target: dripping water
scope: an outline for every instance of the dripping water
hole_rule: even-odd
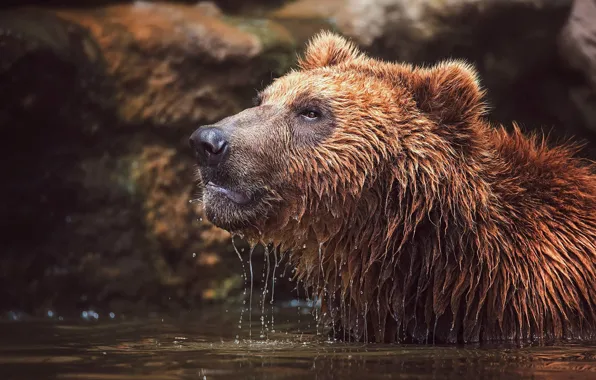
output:
[[[359,313],[358,313],[360,309],[359,305],[358,305],[355,310],[355,332],[355,338],[360,338],[359,321]],[[361,297],[360,298],[361,300]]]
[[[346,303],[345,290],[343,284],[341,285],[340,302],[340,317],[342,321],[346,321],[347,312],[346,311]],[[344,322],[343,335],[343,341],[346,341],[346,325]],[[341,270],[341,265],[340,268]]]
[[[299,303],[297,308],[298,316],[298,324],[302,323],[301,322],[301,308]],[[296,287],[297,298],[298,300],[300,299],[299,288],[298,283]]]
[[[385,323],[382,324],[381,321],[381,316],[380,309],[381,311],[380,300],[379,298],[380,296],[378,293],[377,298],[377,310],[379,310],[378,315],[378,321],[379,329],[378,331],[379,335],[379,339],[376,341],[380,341],[383,336],[384,339],[384,332],[382,332],[382,329],[385,328]]]
[[[337,281],[340,275],[337,264],[337,255],[333,255],[334,267],[334,276],[333,274],[334,281],[332,290],[329,295],[330,301],[330,315],[332,323],[332,330],[334,339],[337,337],[336,332],[337,309],[336,304],[336,300],[335,300],[338,290]]]
[[[247,278],[245,266],[241,253],[238,249],[235,243],[234,238],[234,234],[232,237],[232,244],[234,249],[240,260],[242,268],[242,275],[244,283],[243,300],[243,305],[241,309],[240,316],[238,324],[238,329],[242,329],[243,315],[245,311],[247,286]],[[239,335],[236,335],[236,342],[239,343]]]
[[[351,315],[352,307],[352,302],[351,297],[353,289],[353,279],[351,278],[349,283],[348,302],[348,311],[347,309],[348,317],[348,327],[351,331],[352,325]],[[351,334],[348,333],[348,339],[350,339]]]
[[[364,309],[363,321],[364,335],[365,343],[368,343],[368,326],[367,322],[368,310],[368,304],[369,303],[365,302]]]
[[[251,245],[249,255],[249,260],[250,282],[249,305],[249,340],[252,340],[252,300],[254,281],[252,258],[252,257],[255,247],[255,245]]]
[[[433,331],[433,341],[432,343],[434,346],[435,342],[436,332],[438,321],[438,317],[435,317],[435,319]]]
[[[275,274],[279,264],[278,259],[277,250],[275,249],[273,250],[274,260],[274,264],[272,276],[272,286],[270,303],[271,307],[271,319],[270,324],[272,333],[275,333],[274,320],[274,297],[275,285],[276,279]]]
[[[320,267],[320,275],[317,284],[316,300],[317,304],[323,299],[324,295],[324,290],[325,286],[324,283],[325,279],[324,276],[323,257],[322,252],[323,244],[321,241],[319,244],[318,255]],[[316,331],[317,335],[321,335],[319,330],[321,322],[323,316],[321,316],[319,310],[319,315],[316,316]],[[319,286],[321,280],[323,283],[323,291],[320,286]],[[315,306],[315,310],[318,310],[320,308]]]
[[[266,265],[263,271],[263,277],[264,277],[262,294],[261,301],[261,331],[260,338],[266,338],[267,327],[265,313],[265,307],[267,291],[267,286],[269,278],[270,270],[270,256],[269,245],[265,245],[264,260]]]

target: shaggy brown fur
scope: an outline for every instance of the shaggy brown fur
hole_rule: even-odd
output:
[[[324,33],[312,39],[298,70],[278,79],[261,94],[259,106],[222,122],[222,128],[234,123],[229,161],[218,173],[225,173],[236,190],[244,188],[255,201],[252,207],[215,202],[215,194],[204,196],[208,216],[218,225],[290,251],[290,260],[297,270],[297,276],[324,299],[326,318],[352,338],[378,341],[461,342],[571,338],[591,338],[596,331],[596,175],[594,165],[574,157],[574,147],[547,147],[543,138],[523,136],[516,125],[511,133],[490,125],[483,117],[485,109],[474,69],[462,62],[449,61],[430,68],[383,62],[364,56],[350,43],[334,34]],[[290,119],[313,108],[320,117],[304,122]],[[262,128],[250,130],[256,112]],[[210,174],[201,168],[202,178],[206,183]],[[248,132],[236,127],[244,122]]]

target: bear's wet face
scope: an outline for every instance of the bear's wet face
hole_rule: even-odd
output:
[[[403,101],[397,113],[390,110],[396,98],[396,84],[373,72],[363,70],[361,64],[367,59],[344,40],[335,39],[335,44],[329,44],[323,39],[313,43],[300,63],[302,70],[291,72],[277,79],[257,96],[254,107],[222,120],[215,124],[197,129],[191,137],[191,144],[197,155],[205,209],[208,218],[215,224],[231,232],[261,236],[272,241],[279,240],[275,234],[287,226],[296,229],[298,223],[305,217],[304,229],[312,229],[307,224],[331,214],[336,218],[348,218],[350,214],[337,202],[360,197],[363,188],[371,184],[383,168],[380,164],[389,160],[382,141],[390,139],[395,140],[394,130],[387,131],[385,119],[390,118],[397,121],[412,113],[416,104],[413,100]]]
[[[285,140],[284,128],[272,128],[283,119],[280,111],[268,106],[258,106],[222,120],[215,124],[199,128],[191,136],[190,143],[197,157],[200,179],[203,186],[203,201],[207,217],[215,224],[230,231],[238,231],[266,216],[272,206],[272,201],[275,195],[270,193],[270,184],[263,181],[276,167],[275,158],[267,148],[271,143],[277,146]]]
[[[190,143],[197,157],[200,179],[203,186],[203,201],[207,217],[215,224],[232,232],[248,233],[252,230],[260,231],[272,215],[284,214],[284,206],[290,205],[295,198],[299,196],[300,190],[288,182],[288,174],[291,170],[291,162],[284,158],[297,153],[306,153],[313,150],[328,137],[334,130],[333,110],[324,99],[311,97],[305,92],[295,98],[269,100],[265,94],[259,94],[256,106],[222,120],[215,124],[201,127],[192,134]]]

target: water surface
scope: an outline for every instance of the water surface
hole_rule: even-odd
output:
[[[311,316],[292,308],[276,312],[274,327],[264,330],[257,315],[253,316],[251,341],[245,319],[238,329],[239,312],[219,309],[190,313],[183,316],[134,319],[101,317],[96,321],[63,318],[62,322],[56,318],[43,320],[7,321],[0,322],[0,379],[156,379],[388,379],[596,379],[596,344],[579,344],[567,343],[555,346],[441,346],[361,344],[333,342],[323,334],[317,334],[316,324]],[[268,337],[260,338],[262,332]]]

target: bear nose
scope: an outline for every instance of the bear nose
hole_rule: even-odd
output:
[[[212,166],[216,166],[222,162],[227,155],[229,148],[229,144],[223,131],[216,127],[207,126],[198,128],[191,136],[189,142],[191,147],[196,153],[200,164]]]

